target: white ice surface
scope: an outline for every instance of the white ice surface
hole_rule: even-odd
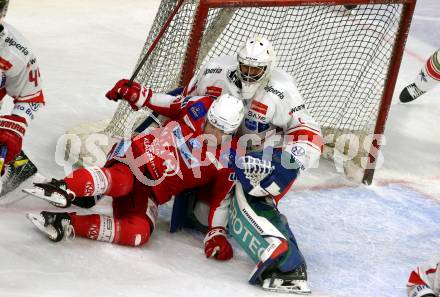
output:
[[[412,80],[425,60],[440,46],[440,2],[436,0],[421,0],[418,4],[399,76],[386,130],[387,143],[383,148],[385,163],[376,173],[374,187],[355,186],[337,174],[329,162],[323,160],[320,167],[304,176],[279,207],[287,216],[309,265],[309,278],[315,296],[405,296],[404,288],[407,276],[415,264],[440,254],[440,124],[440,86],[413,103],[405,105],[398,103],[397,97],[401,89]],[[56,244],[49,242],[25,219],[24,214],[49,208],[45,202],[27,198],[0,208],[0,297],[21,296],[131,296],[275,296],[245,283],[253,265],[241,249],[235,248],[235,259],[225,264],[204,258],[200,235],[186,232],[171,235],[166,231],[170,206],[163,206],[158,229],[144,248],[129,248],[82,239]],[[103,119],[111,116],[117,104],[104,100],[104,94],[118,78],[130,76],[160,0],[91,1],[17,0],[11,2],[7,20],[16,27],[31,41],[39,59],[47,104],[29,130],[23,147],[44,175],[62,177],[64,169],[55,163],[55,147],[59,136],[74,125],[92,119]],[[109,204],[107,200],[92,211],[109,213]],[[2,202],[21,197],[21,192],[15,191]],[[4,104],[3,111],[7,111],[11,104]]]

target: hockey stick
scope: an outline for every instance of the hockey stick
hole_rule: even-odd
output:
[[[134,80],[137,76],[143,66],[150,56],[152,52],[155,48],[171,22],[174,17],[182,5],[185,0],[180,0],[164,24],[141,61],[136,68],[131,77],[128,83],[128,86],[131,86]],[[152,112],[135,130],[135,132],[140,132],[144,130],[144,127],[150,126],[158,116],[157,112]]]
[[[159,42],[159,41],[163,35],[174,17],[177,13],[184,1],[185,0],[180,0],[177,5],[164,24],[145,55],[135,70],[130,80],[129,84],[131,85],[131,84],[134,80],[138,74],[140,70],[149,57],[151,53]]]
[[[0,151],[0,172],[2,171],[4,166],[5,160],[7,153],[7,147],[6,145],[2,145]]]
[[[3,170],[5,163],[5,161],[7,153],[7,146],[3,144],[1,147],[0,152],[0,175]],[[0,192],[1,194],[3,184],[3,180],[0,180]]]
[[[17,198],[10,200],[9,199],[5,201],[1,200],[0,201],[0,206],[7,208],[8,207],[30,196],[31,195],[26,193],[18,198]]]

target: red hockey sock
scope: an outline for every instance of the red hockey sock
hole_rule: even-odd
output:
[[[135,216],[118,219],[109,216],[93,214],[94,215],[76,215],[76,213],[70,213],[70,215],[76,236],[83,237],[95,240],[120,244],[130,246],[138,246],[147,242],[150,236],[150,224],[146,217]]]
[[[95,214],[91,215],[76,215],[76,213],[69,213],[71,220],[73,226],[75,231],[75,235],[81,237],[85,237],[94,240],[98,240],[98,236],[100,229],[100,215]]]
[[[132,191],[134,178],[128,166],[121,163],[117,163],[112,166],[107,168],[107,167],[102,168],[96,167],[81,168],[72,172],[68,177],[64,178],[68,188],[75,193],[76,197],[89,196],[104,194],[109,195],[114,197],[123,196],[131,192]]]

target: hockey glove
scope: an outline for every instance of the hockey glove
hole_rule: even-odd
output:
[[[5,159],[5,163],[8,164],[15,159],[20,152],[22,148],[22,143],[24,135],[26,130],[27,124],[25,118],[15,115],[8,115],[4,116],[0,116],[0,144],[6,145],[7,149],[7,154]]]
[[[244,192],[257,197],[270,195],[274,197],[278,196],[287,191],[298,176],[300,166],[296,161],[293,155],[286,152],[283,152],[279,149],[267,148],[268,152],[251,152],[240,158],[234,162],[233,166],[238,179],[242,185]],[[268,153],[273,150],[272,154]]]
[[[152,93],[151,89],[146,88],[138,83],[133,81],[131,85],[129,85],[129,80],[125,79],[122,79],[117,82],[113,88],[106,93],[106,97],[111,100],[116,101],[120,99],[127,101],[134,110],[138,110],[140,108],[144,107],[146,102],[151,97]]]
[[[211,229],[210,229],[206,235],[204,240],[205,250],[206,257],[211,258],[215,258],[218,260],[230,260],[233,256],[233,251],[232,247],[228,241],[226,237],[226,230],[222,227],[216,227]]]

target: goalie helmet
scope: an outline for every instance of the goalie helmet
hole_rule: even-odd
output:
[[[0,20],[2,20],[6,15],[9,3],[9,0],[0,0]]]
[[[228,94],[224,94],[217,98],[212,104],[209,109],[207,118],[210,123],[215,127],[223,131],[227,134],[233,134],[239,127],[244,117],[244,106],[242,100],[234,97]]]
[[[242,95],[244,99],[249,99],[253,97],[258,88],[263,82],[269,78],[274,67],[276,56],[274,50],[270,41],[263,37],[253,37],[246,42],[239,51],[237,56],[238,64],[238,72],[242,85]]]

